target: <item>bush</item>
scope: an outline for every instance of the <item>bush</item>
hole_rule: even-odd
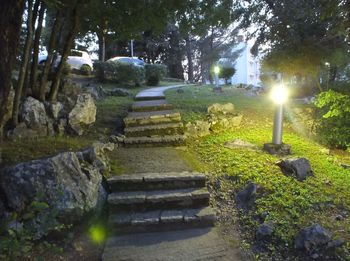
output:
[[[92,70],[90,66],[86,64],[85,64],[83,65],[82,65],[80,69],[80,73],[83,75],[91,75]]]
[[[145,67],[146,81],[147,85],[154,86],[158,85],[161,79],[162,80],[164,78],[167,73],[167,68],[165,65],[159,64],[146,64]]]
[[[116,62],[94,62],[95,73],[96,77],[102,82],[110,81],[114,83],[127,84],[132,83],[136,86],[140,85],[144,82],[145,76],[145,69],[142,67],[116,61]]]
[[[62,75],[65,76],[69,75],[71,72],[71,66],[66,62],[64,62],[62,71]]]
[[[344,149],[350,146],[350,96],[332,90],[320,93],[316,98],[315,103],[316,106],[319,110],[321,117],[319,120],[319,123],[316,130],[322,142],[332,147],[340,148]]]
[[[225,80],[225,84],[228,84],[228,80],[236,73],[236,69],[234,67],[230,66],[224,66],[220,68],[219,78],[220,76],[220,78],[224,78]]]

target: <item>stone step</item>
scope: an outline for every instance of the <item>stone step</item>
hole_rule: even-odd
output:
[[[197,189],[199,188],[191,188],[189,189],[163,190],[155,191],[142,191],[120,192],[116,192],[109,194],[108,198],[108,202],[110,213],[116,213],[121,210],[127,210],[142,211],[151,210],[180,209],[192,207],[201,207],[209,205],[209,200],[210,194],[206,188]]]
[[[132,111],[136,112],[153,111],[172,110],[173,108],[174,107],[165,100],[166,99],[160,99],[162,100],[157,100],[141,101],[137,101],[132,104],[131,109]]]
[[[166,190],[175,189],[198,188],[205,187],[206,180],[206,176],[204,174],[193,172],[169,172],[165,173],[141,173],[126,175],[115,176],[107,180],[111,192],[124,191],[135,191],[144,190],[144,191],[165,189]]]
[[[184,144],[185,142],[185,137],[182,135],[167,135],[165,136],[145,137],[128,137],[124,139],[124,143],[125,147],[138,147],[157,146],[179,146]]]
[[[162,232],[155,232],[135,234],[116,236],[108,238],[105,247],[101,261],[107,261],[125,260],[132,261],[207,261],[225,261],[248,260],[241,257],[234,248],[226,243],[218,229],[210,227],[211,228],[200,228]]]
[[[124,118],[124,122],[126,127],[133,127],[143,125],[163,124],[164,123],[173,123],[180,122],[181,120],[181,116],[179,112],[176,112],[172,110],[163,110],[165,111],[161,111],[139,112],[130,112],[126,118]]]
[[[180,135],[184,134],[183,123],[179,122],[177,123],[167,123],[163,124],[149,125],[133,127],[128,127],[124,129],[124,132],[127,137],[143,137],[141,136],[150,137],[154,136],[173,135]]]
[[[216,215],[214,209],[210,207],[203,207],[203,208],[172,210],[156,210],[144,212],[121,212],[117,214],[113,214],[109,216],[109,228],[115,233],[119,235],[122,234],[166,231],[175,230],[179,230],[191,228],[206,227],[214,226],[216,219]]]
[[[135,96],[134,100],[139,101],[157,100],[161,100],[165,99],[165,96],[164,95],[160,95],[155,93],[154,95],[150,95],[146,96],[147,95],[138,96],[140,95]]]

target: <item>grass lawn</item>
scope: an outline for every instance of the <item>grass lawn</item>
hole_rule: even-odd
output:
[[[264,220],[273,222],[276,226],[273,242],[278,243],[270,246],[271,256],[276,252],[276,246],[286,252],[292,251],[294,238],[299,229],[317,222],[331,231],[334,238],[342,237],[347,242],[343,248],[340,255],[350,257],[350,170],[341,167],[340,163],[349,160],[349,153],[345,152],[334,154],[319,144],[299,134],[298,128],[290,123],[285,123],[284,142],[292,146],[293,157],[304,157],[310,160],[315,175],[302,182],[298,182],[293,178],[285,176],[275,164],[280,158],[268,154],[259,149],[253,150],[237,148],[233,149],[225,148],[223,143],[239,138],[254,144],[261,149],[263,144],[271,141],[273,110],[271,103],[266,97],[249,95],[246,91],[224,86],[224,93],[213,93],[210,86],[183,87],[184,93],[177,93],[175,89],[167,91],[166,95],[169,102],[173,104],[181,111],[183,119],[187,122],[205,118],[208,105],[217,102],[221,103],[232,102],[238,112],[242,113],[244,118],[241,127],[233,131],[219,133],[188,142],[189,149],[203,164],[199,170],[208,172],[214,177],[228,175],[229,179],[220,189],[232,195],[241,189],[250,181],[259,185],[256,206],[250,213],[240,213],[240,222],[247,230],[246,237],[249,243],[253,242],[255,231],[260,222],[258,217],[268,214]],[[287,110],[291,108],[296,104],[287,104]],[[338,220],[337,215],[341,215],[342,219]]]

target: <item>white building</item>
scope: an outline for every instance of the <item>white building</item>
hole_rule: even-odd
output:
[[[234,66],[236,70],[235,74],[231,77],[231,84],[244,84],[257,86],[261,86],[260,75],[260,60],[258,56],[254,57],[251,53],[251,45],[243,41],[243,37],[239,37],[239,43],[234,47],[233,51],[241,50],[239,57],[235,60]]]

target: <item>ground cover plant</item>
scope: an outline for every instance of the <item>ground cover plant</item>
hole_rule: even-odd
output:
[[[189,140],[188,145],[191,152],[203,163],[202,170],[210,173],[210,179],[224,181],[217,190],[226,195],[227,200],[232,199],[237,192],[246,186],[248,182],[253,182],[258,185],[258,195],[255,206],[251,211],[239,213],[239,219],[248,248],[254,245],[255,231],[262,221],[272,221],[275,225],[272,241],[266,247],[264,255],[258,252],[256,257],[269,259],[278,255],[285,260],[294,258],[299,254],[294,252],[294,237],[300,229],[313,224],[318,223],[331,232],[334,238],[341,238],[345,240],[343,248],[337,250],[336,257],[340,259],[345,259],[349,257],[350,243],[349,229],[350,225],[350,177],[349,169],[345,169],[339,165],[348,159],[349,154],[345,152],[336,154],[308,138],[304,137],[292,128],[292,123],[285,123],[284,142],[292,145],[293,157],[304,157],[310,160],[315,175],[302,182],[298,181],[291,177],[285,176],[276,164],[280,158],[266,153],[260,149],[267,142],[271,140],[273,109],[267,98],[263,96],[253,96],[249,93],[229,87],[224,87],[224,93],[214,93],[210,86],[184,87],[184,92],[180,94],[174,90],[167,91],[167,99],[178,107],[186,121],[192,121],[205,118],[207,106],[215,102],[225,103],[229,101],[233,103],[238,112],[243,114],[243,124],[235,130],[211,135],[195,140]],[[258,149],[226,148],[224,143],[238,138],[256,145]],[[297,106],[290,102],[289,107]]]

